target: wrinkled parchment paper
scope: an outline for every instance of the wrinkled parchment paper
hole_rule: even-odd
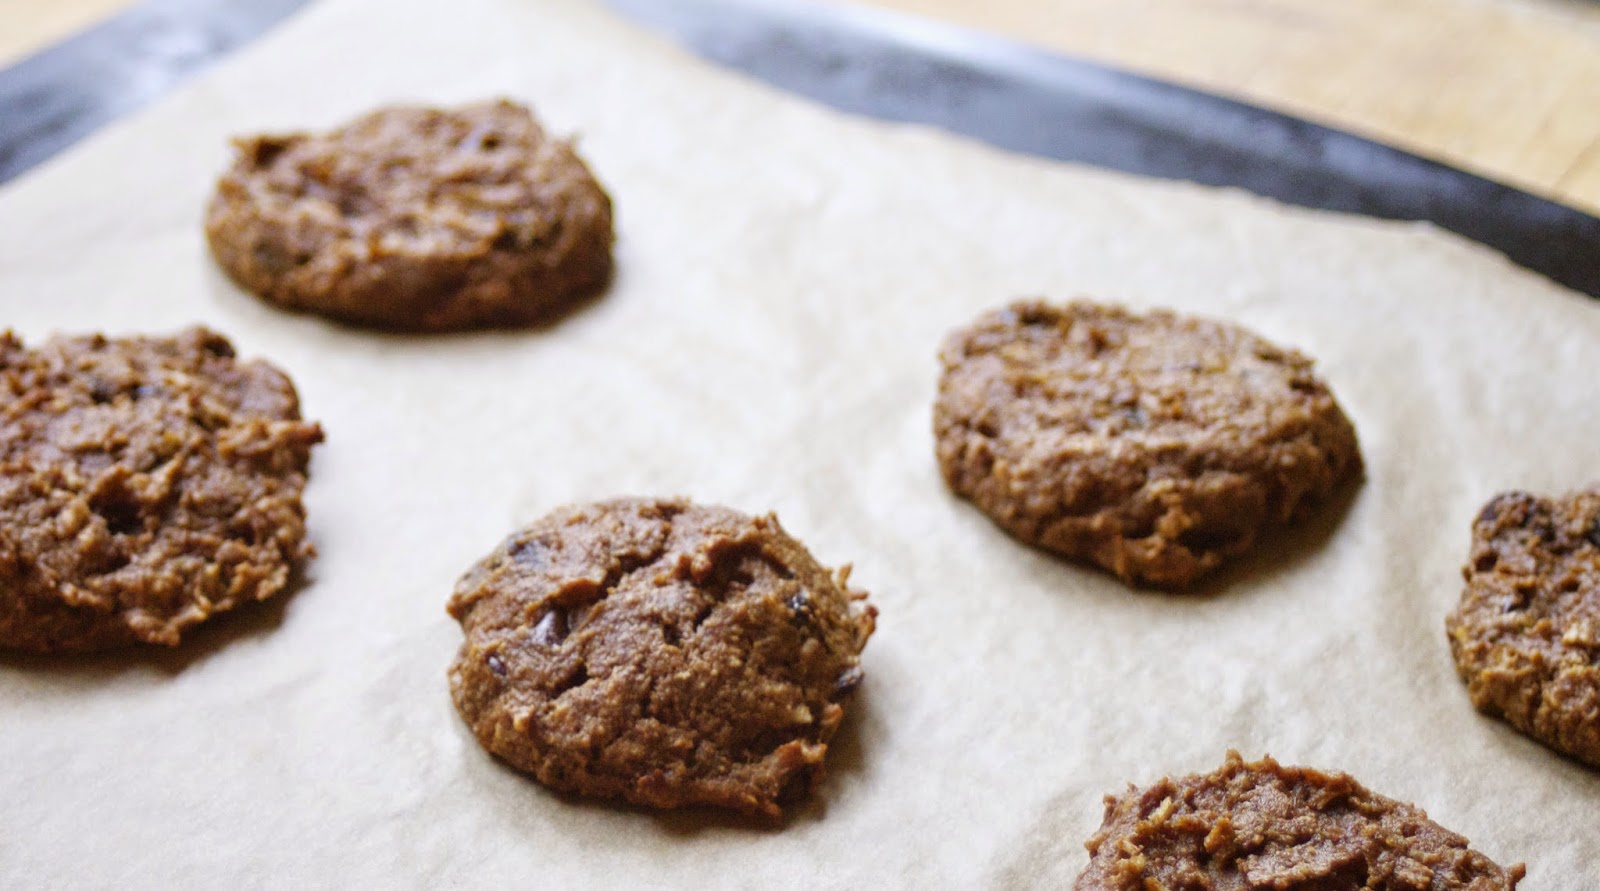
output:
[[[56,330],[163,331],[203,321],[290,370],[329,441],[315,455],[307,503],[319,557],[303,590],[202,632],[180,650],[69,661],[0,657],[0,884],[9,887],[1060,887],[1079,871],[1106,792],[1220,764],[1227,749],[1350,772],[1379,792],[1418,803],[1500,862],[1529,861],[1528,889],[1600,888],[1600,777],[1472,711],[1449,658],[1441,618],[1457,599],[1471,516],[1500,489],[1564,490],[1600,476],[1600,305],[1434,229],[1286,209],[1256,198],[1014,157],[939,133],[842,117],[713,69],[575,0],[325,0],[182,95],[109,131],[0,194],[0,276],[5,320],[33,340]],[[514,527],[563,502],[624,493],[676,493],[778,515],[826,563],[851,562],[883,613],[864,660],[867,680],[835,748],[821,793],[780,832],[698,814],[667,816],[561,799],[486,757],[452,711],[444,676],[460,635],[442,607],[457,575]],[[986,307],[1019,296],[1080,294],[1230,317],[1313,354],[1358,427],[1370,473],[1353,497],[1194,598],[1142,594],[1014,543],[940,484],[929,432],[939,338]],[[331,124],[385,100],[463,101],[502,93],[535,104],[554,131],[572,132],[618,203],[620,278],[605,299],[548,331],[425,338],[377,336],[270,309],[229,286],[206,257],[199,219],[232,133]]]

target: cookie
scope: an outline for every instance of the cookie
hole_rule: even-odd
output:
[[[1600,488],[1599,484],[1558,498],[1545,498],[1521,492],[1504,493],[1488,503],[1473,522],[1471,554],[1463,573],[1465,584],[1458,607],[1445,619],[1451,651],[1473,704],[1484,713],[1500,717],[1522,732],[1592,766],[1600,767]]]
[[[611,274],[613,231],[610,199],[568,142],[548,137],[528,109],[505,100],[447,110],[408,106],[381,108],[329,133],[259,136],[237,140],[233,166],[221,177],[206,216],[206,234],[218,263],[240,286],[283,308],[318,313],[353,325],[422,332],[546,323],[605,287]]]
[[[1158,311],[1140,315],[1119,307],[1081,301],[1059,306],[1030,300],[991,312],[948,337],[941,352],[942,374],[933,414],[937,459],[947,484],[1020,541],[1104,568],[1130,584],[1179,590],[1252,548],[1260,537],[1300,517],[1362,471],[1355,430],[1307,358],[1228,323]]]
[[[92,651],[138,643],[176,645],[186,630],[218,613],[278,594],[310,554],[301,499],[312,446],[323,439],[319,426],[301,421],[296,390],[284,373],[262,361],[238,361],[227,338],[197,327],[175,336],[110,339],[100,335],[53,339],[32,350],[7,331],[0,341],[0,646],[31,652]]]
[[[1144,789],[1132,787],[1121,797],[1107,796],[1103,825],[1086,843],[1092,860],[1075,882],[1075,891],[1148,891],[1152,889],[1300,889],[1307,891],[1511,891],[1524,876],[1524,866],[1502,867],[1468,846],[1468,840],[1432,822],[1421,808],[1370,792],[1348,775],[1280,765],[1270,758],[1248,764],[1232,751],[1223,766],[1213,773],[1162,780]]]
[[[876,610],[847,585],[848,569],[830,573],[770,516],[753,518],[722,507],[697,506],[683,500],[622,499],[559,509],[512,536],[461,578],[448,608],[466,636],[448,677],[457,709],[485,749],[555,790],[661,808],[708,804],[772,818],[814,788],[846,702],[862,678],[858,656],[873,630]]]

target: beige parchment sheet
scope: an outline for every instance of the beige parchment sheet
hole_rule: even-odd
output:
[[[1107,791],[1219,765],[1227,749],[1350,772],[1377,791],[1419,804],[1500,862],[1528,861],[1528,890],[1600,888],[1600,777],[1472,711],[1449,658],[1441,618],[1456,600],[1471,516],[1496,490],[1564,490],[1600,476],[1600,305],[1432,228],[1291,210],[1248,196],[1014,157],[940,133],[844,117],[707,66],[578,0],[325,0],[171,101],[114,128],[0,193],[0,290],[5,322],[33,340],[54,331],[164,331],[203,321],[290,371],[329,439],[315,455],[307,503],[319,557],[303,590],[202,632],[180,651],[64,661],[0,657],[0,885],[17,888],[796,887],[1063,887],[1080,870]],[[510,530],[563,502],[625,493],[676,493],[778,515],[826,563],[851,562],[883,613],[864,660],[867,680],[835,748],[821,793],[781,831],[562,800],[486,757],[454,715],[444,677],[460,636],[442,608],[456,576]],[[1080,294],[1230,317],[1314,355],[1359,429],[1370,475],[1346,504],[1230,574],[1205,598],[1143,594],[1016,544],[943,488],[931,452],[930,413],[940,336],[985,308],[1023,294]],[[605,299],[548,331],[426,338],[382,337],[272,310],[232,288],[207,259],[198,221],[231,133],[331,124],[385,100],[463,101],[502,93],[535,104],[554,131],[572,132],[617,201],[619,278]]]

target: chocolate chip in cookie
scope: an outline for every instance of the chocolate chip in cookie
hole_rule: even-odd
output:
[[[563,507],[510,537],[462,577],[448,606],[466,636],[448,677],[457,709],[485,749],[556,790],[662,808],[708,804],[772,818],[811,791],[822,774],[825,753],[862,676],[858,658],[874,627],[876,611],[847,581],[847,571],[829,572],[771,516],[757,517],[686,501],[633,498]]]

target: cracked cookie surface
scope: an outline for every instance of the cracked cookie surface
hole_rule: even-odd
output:
[[[263,361],[239,362],[226,338],[202,328],[172,336],[110,339],[99,335],[53,339],[31,350],[9,332],[0,336],[0,646],[34,652],[97,651],[135,643],[176,645],[185,630],[217,613],[279,593],[313,550],[306,540],[302,496],[312,446],[323,439],[319,426],[301,421],[296,390],[285,374]]]
[[[1475,707],[1488,714],[1500,717],[1522,732],[1592,766],[1600,767],[1600,484],[1553,499],[1516,491],[1497,496],[1484,507],[1473,524],[1471,554],[1463,572],[1465,584],[1458,607],[1447,617],[1446,628],[1454,660]]]
[[[1282,766],[1270,758],[1248,764],[1232,751],[1223,767],[1211,773],[1164,780],[1142,789],[1131,787],[1123,796],[1107,796],[1103,826],[1086,842],[1092,860],[1075,882],[1075,891],[1146,891],[1153,888],[1176,889],[1326,891],[1512,891],[1525,873],[1520,864],[1505,869],[1470,847],[1467,839],[1432,822],[1421,808],[1373,793],[1345,774]]]
[[[486,750],[557,790],[661,808],[709,804],[773,818],[813,789],[848,699],[862,679],[859,655],[874,627],[876,611],[847,582],[848,571],[826,570],[770,516],[758,517],[686,501],[629,498],[560,508],[509,538],[462,577],[447,607],[466,637],[448,676],[457,709]]]
[[[547,136],[528,108],[504,100],[449,109],[397,106],[376,110],[328,133],[256,136],[237,140],[235,161],[219,181],[206,216],[206,235],[218,263],[238,284],[271,303],[356,324],[395,330],[434,331],[541,324],[601,290],[611,277],[613,229],[610,199],[568,142]]]
[[[989,313],[948,337],[941,352],[942,374],[934,410],[935,451],[947,484],[1019,540],[1105,569],[1132,585],[1181,589],[1253,546],[1263,534],[1294,521],[1362,471],[1355,430],[1307,358],[1232,324],[1160,311],[1139,315],[1119,307],[1082,301],[1061,305],[1026,300]]]

